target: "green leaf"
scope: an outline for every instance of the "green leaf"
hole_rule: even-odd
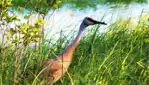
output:
[[[34,33],[32,32],[31,31],[30,36],[34,36]]]
[[[56,0],[56,4],[59,4],[63,1],[58,0],[57,2]]]
[[[33,37],[35,38],[42,38],[43,36],[43,34],[38,34]]]
[[[26,34],[28,32],[26,30],[22,28],[21,30],[20,28],[21,33]]]
[[[40,30],[40,28],[34,28],[34,33],[41,31]]]
[[[16,20],[21,20],[17,18],[19,17],[16,15],[14,15],[10,17],[11,19],[11,21]]]
[[[48,25],[48,22],[43,22],[43,24]]]
[[[12,5],[11,1],[7,1],[6,3],[8,7],[12,6]]]
[[[17,38],[16,40],[13,40],[12,43],[14,43],[14,44],[18,42]]]
[[[42,22],[43,20],[40,18],[38,18],[35,22],[36,24],[37,22],[37,24]]]
[[[149,43],[149,39],[144,39],[145,44],[146,43]]]
[[[57,9],[58,7],[57,3],[56,5],[55,3],[52,7],[53,9]]]
[[[11,35],[15,34],[17,31],[12,28],[11,27],[8,31]]]
[[[25,14],[24,19],[29,19],[30,17],[30,15],[26,15]]]
[[[7,33],[6,36],[8,40],[10,40],[11,34],[9,33]]]
[[[5,25],[5,22],[2,22],[2,25]]]

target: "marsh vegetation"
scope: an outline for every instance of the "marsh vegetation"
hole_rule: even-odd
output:
[[[148,85],[149,83],[149,13],[144,14],[143,16],[141,12],[139,18],[136,23],[130,18],[124,19],[120,19],[115,22],[111,24],[107,27],[107,31],[103,33],[99,32],[101,26],[95,26],[91,27],[86,30],[87,34],[83,37],[81,41],[73,55],[73,61],[68,71],[61,80],[52,85]],[[41,70],[41,61],[47,59],[53,58],[63,51],[66,46],[70,43],[76,34],[74,30],[69,31],[69,35],[66,35],[64,31],[60,33],[60,37],[56,41],[52,38],[56,38],[54,36],[48,39],[45,39],[44,26],[48,23],[44,21],[44,15],[48,11],[40,9],[38,10],[31,9],[36,13],[36,11],[39,15],[34,23],[29,24],[30,15],[24,16],[25,21],[21,21],[15,14],[9,15],[9,9],[12,5],[9,0],[2,0],[0,3],[0,31],[1,35],[0,52],[0,85],[42,85],[45,79],[40,77]],[[24,4],[24,0],[13,0],[13,4],[17,6],[17,4]],[[76,5],[80,3],[64,0],[60,0],[68,4],[72,3]],[[52,9],[56,9],[56,6],[50,5]],[[146,2],[145,0],[139,1],[140,2]],[[40,10],[45,12],[38,13]],[[129,3],[132,1],[128,2],[128,0],[124,3]],[[92,3],[98,2],[98,0]],[[21,23],[15,23],[19,21]],[[12,23],[15,26],[11,26]],[[106,1],[111,2],[111,0]],[[102,2],[105,3],[105,1]]]

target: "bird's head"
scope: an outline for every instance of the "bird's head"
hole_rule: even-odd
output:
[[[86,25],[86,26],[98,24],[106,25],[108,25],[104,22],[97,21],[89,17],[85,17],[83,21],[84,25]]]
[[[106,25],[108,25],[104,22],[101,22],[93,19],[89,17],[85,17],[83,20],[83,21],[80,27],[80,30],[84,30],[85,28],[91,25],[99,24]]]

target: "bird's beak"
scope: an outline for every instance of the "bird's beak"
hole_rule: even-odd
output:
[[[98,24],[107,25],[107,23],[94,20],[93,22],[94,24]]]
[[[87,20],[93,24],[91,25],[98,24],[107,25],[107,23],[98,21],[91,18],[87,17]]]

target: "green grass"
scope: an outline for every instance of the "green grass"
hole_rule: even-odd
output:
[[[88,30],[88,35],[83,37],[81,41],[73,55],[73,61],[67,73],[62,77],[60,81],[59,81],[52,85],[148,85],[149,83],[149,31],[148,26],[147,15],[145,18],[141,19],[136,23],[132,23],[130,19],[124,20],[119,20],[108,27],[108,31],[104,33],[98,33],[96,29],[97,27],[93,27]],[[41,70],[42,70],[40,66],[42,60],[49,59],[53,58],[61,52],[62,52],[64,48],[68,43],[67,41],[71,41],[73,39],[68,39],[66,35],[62,34],[60,38],[56,41],[52,41],[52,39],[44,40],[42,46],[42,55],[38,46],[34,48],[27,47],[22,50],[18,52],[13,48],[9,48],[1,50],[0,59],[0,85],[42,85],[44,79],[39,77]],[[15,56],[18,54],[21,55],[21,59]],[[69,36],[73,36],[76,34],[71,32],[70,34],[75,34]]]

